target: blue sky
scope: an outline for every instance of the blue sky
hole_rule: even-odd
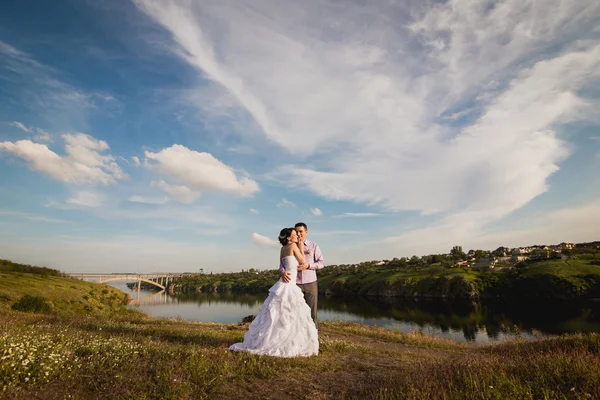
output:
[[[301,220],[309,224],[309,237],[321,244],[327,265],[449,251],[454,244],[465,249],[600,240],[600,4],[596,1],[516,1],[386,2],[175,0],[37,1],[3,2],[0,12],[0,257],[70,271],[146,272],[153,271],[234,271],[250,268],[276,268],[278,253],[275,240],[280,229]]]

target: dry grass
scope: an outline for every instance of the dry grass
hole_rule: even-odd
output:
[[[104,309],[90,312],[68,300],[73,294],[90,293],[86,286],[70,288],[68,279],[52,277],[54,286],[60,285],[63,290],[50,290],[32,286],[31,295],[45,295],[54,306],[52,314],[36,314],[13,311],[8,306],[0,307],[0,386],[3,398],[78,399],[280,399],[284,398],[331,399],[347,398],[366,399],[575,399],[600,398],[600,334],[576,335],[529,342],[517,341],[488,346],[471,346],[415,333],[409,334],[349,323],[325,322],[320,324],[320,355],[311,358],[283,359],[228,352],[227,346],[242,339],[248,325],[197,323],[147,317],[139,313],[122,310],[120,305],[101,301],[102,286],[96,286],[99,294],[96,300]],[[28,291],[21,279],[19,296]],[[72,308],[68,311],[57,309],[57,304]]]

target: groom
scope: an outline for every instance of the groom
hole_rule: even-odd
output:
[[[311,316],[317,328],[317,308],[318,290],[316,270],[322,269],[324,265],[323,255],[319,247],[315,242],[307,240],[307,235],[308,229],[306,224],[302,222],[298,222],[295,226],[298,237],[298,246],[305,259],[305,263],[298,266],[297,284],[303,292],[305,300],[311,309]],[[280,267],[280,271],[283,281],[287,283],[290,279],[288,273]]]

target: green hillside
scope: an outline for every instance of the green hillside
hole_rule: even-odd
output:
[[[65,277],[58,271],[46,268],[19,264],[4,260],[0,260],[0,311],[9,310],[25,296],[29,296],[38,299],[29,301],[47,304],[46,313],[57,315],[66,316],[78,314],[95,315],[115,313],[124,309],[129,299],[126,294],[110,286],[86,282]]]

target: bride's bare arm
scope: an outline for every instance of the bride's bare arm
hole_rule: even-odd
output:
[[[304,256],[296,244],[294,243],[292,248],[293,250],[293,254],[300,264],[304,264],[305,261]]]
[[[284,256],[284,249],[282,248],[280,252],[279,267],[279,271],[282,279],[284,283],[288,283],[290,280],[290,273],[286,271],[286,270],[282,262],[282,260]]]

